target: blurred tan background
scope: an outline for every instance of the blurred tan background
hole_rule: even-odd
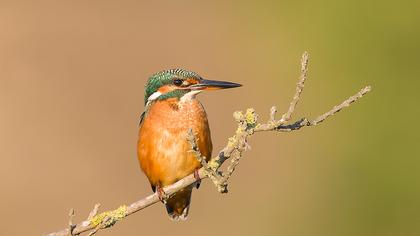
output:
[[[229,194],[220,195],[209,182],[204,182],[200,190],[194,192],[189,220],[181,223],[170,222],[162,204],[157,204],[127,219],[100,235],[237,235],[405,235],[420,235],[420,164],[418,127],[420,28],[419,1],[305,1],[243,2],[153,1],[10,1],[0,0],[0,208],[0,231],[2,235],[38,235],[67,227],[69,208],[75,208],[77,221],[83,220],[96,202],[102,203],[103,210],[115,208],[124,203],[128,204],[151,193],[148,182],[139,169],[136,157],[138,119],[143,109],[144,83],[150,75],[163,69],[180,67],[196,71],[206,78],[238,82],[244,84],[243,88],[203,94],[199,96],[209,115],[215,150],[219,151],[236,128],[231,115],[233,111],[254,107],[265,121],[272,104],[285,111],[295,88],[301,54],[307,49],[311,55],[309,78],[295,117],[315,117],[367,85],[373,85],[373,91],[360,101],[317,127],[304,129],[294,133],[260,133],[251,138],[252,150],[248,152],[231,181]]]

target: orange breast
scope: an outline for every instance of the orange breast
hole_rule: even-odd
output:
[[[173,98],[162,101],[157,101],[152,104],[144,118],[143,122],[140,126],[138,144],[138,157],[141,168],[146,175],[153,186],[165,186],[171,184],[184,177],[190,174],[197,168],[202,167],[191,152],[191,148],[186,138],[187,133],[189,128],[192,128],[198,139],[198,145],[203,155],[208,159],[211,157],[212,146],[209,127],[205,111],[200,103],[194,99],[182,103],[178,103],[178,99]]]

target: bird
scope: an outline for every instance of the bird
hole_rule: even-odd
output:
[[[196,135],[198,148],[207,162],[211,157],[212,151],[212,144],[210,130],[206,112],[196,97],[200,92],[214,90],[233,88],[242,86],[241,84],[230,82],[203,79],[200,75],[194,72],[179,68],[161,71],[150,76],[145,86],[144,111],[140,117],[137,147],[137,156],[141,169],[148,179],[153,191],[158,193],[159,198],[165,205],[169,218],[175,221],[186,220],[188,215],[190,205],[193,186],[185,187],[168,198],[165,194],[163,188],[193,173],[197,180],[195,187],[199,187],[198,169],[202,166],[191,151],[191,146],[186,137],[190,130]]]

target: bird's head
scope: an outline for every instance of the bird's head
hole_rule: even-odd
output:
[[[159,72],[151,76],[146,84],[145,93],[145,104],[158,100],[164,100],[170,98],[189,99],[194,98],[195,95],[205,90],[214,90],[232,88],[241,86],[241,84],[223,81],[207,80],[204,79],[196,73],[182,69],[172,69]]]

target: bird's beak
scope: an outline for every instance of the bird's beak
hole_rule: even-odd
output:
[[[215,90],[233,88],[242,86],[241,84],[230,82],[223,81],[209,80],[202,79],[198,84],[195,84],[189,87],[194,90]]]

